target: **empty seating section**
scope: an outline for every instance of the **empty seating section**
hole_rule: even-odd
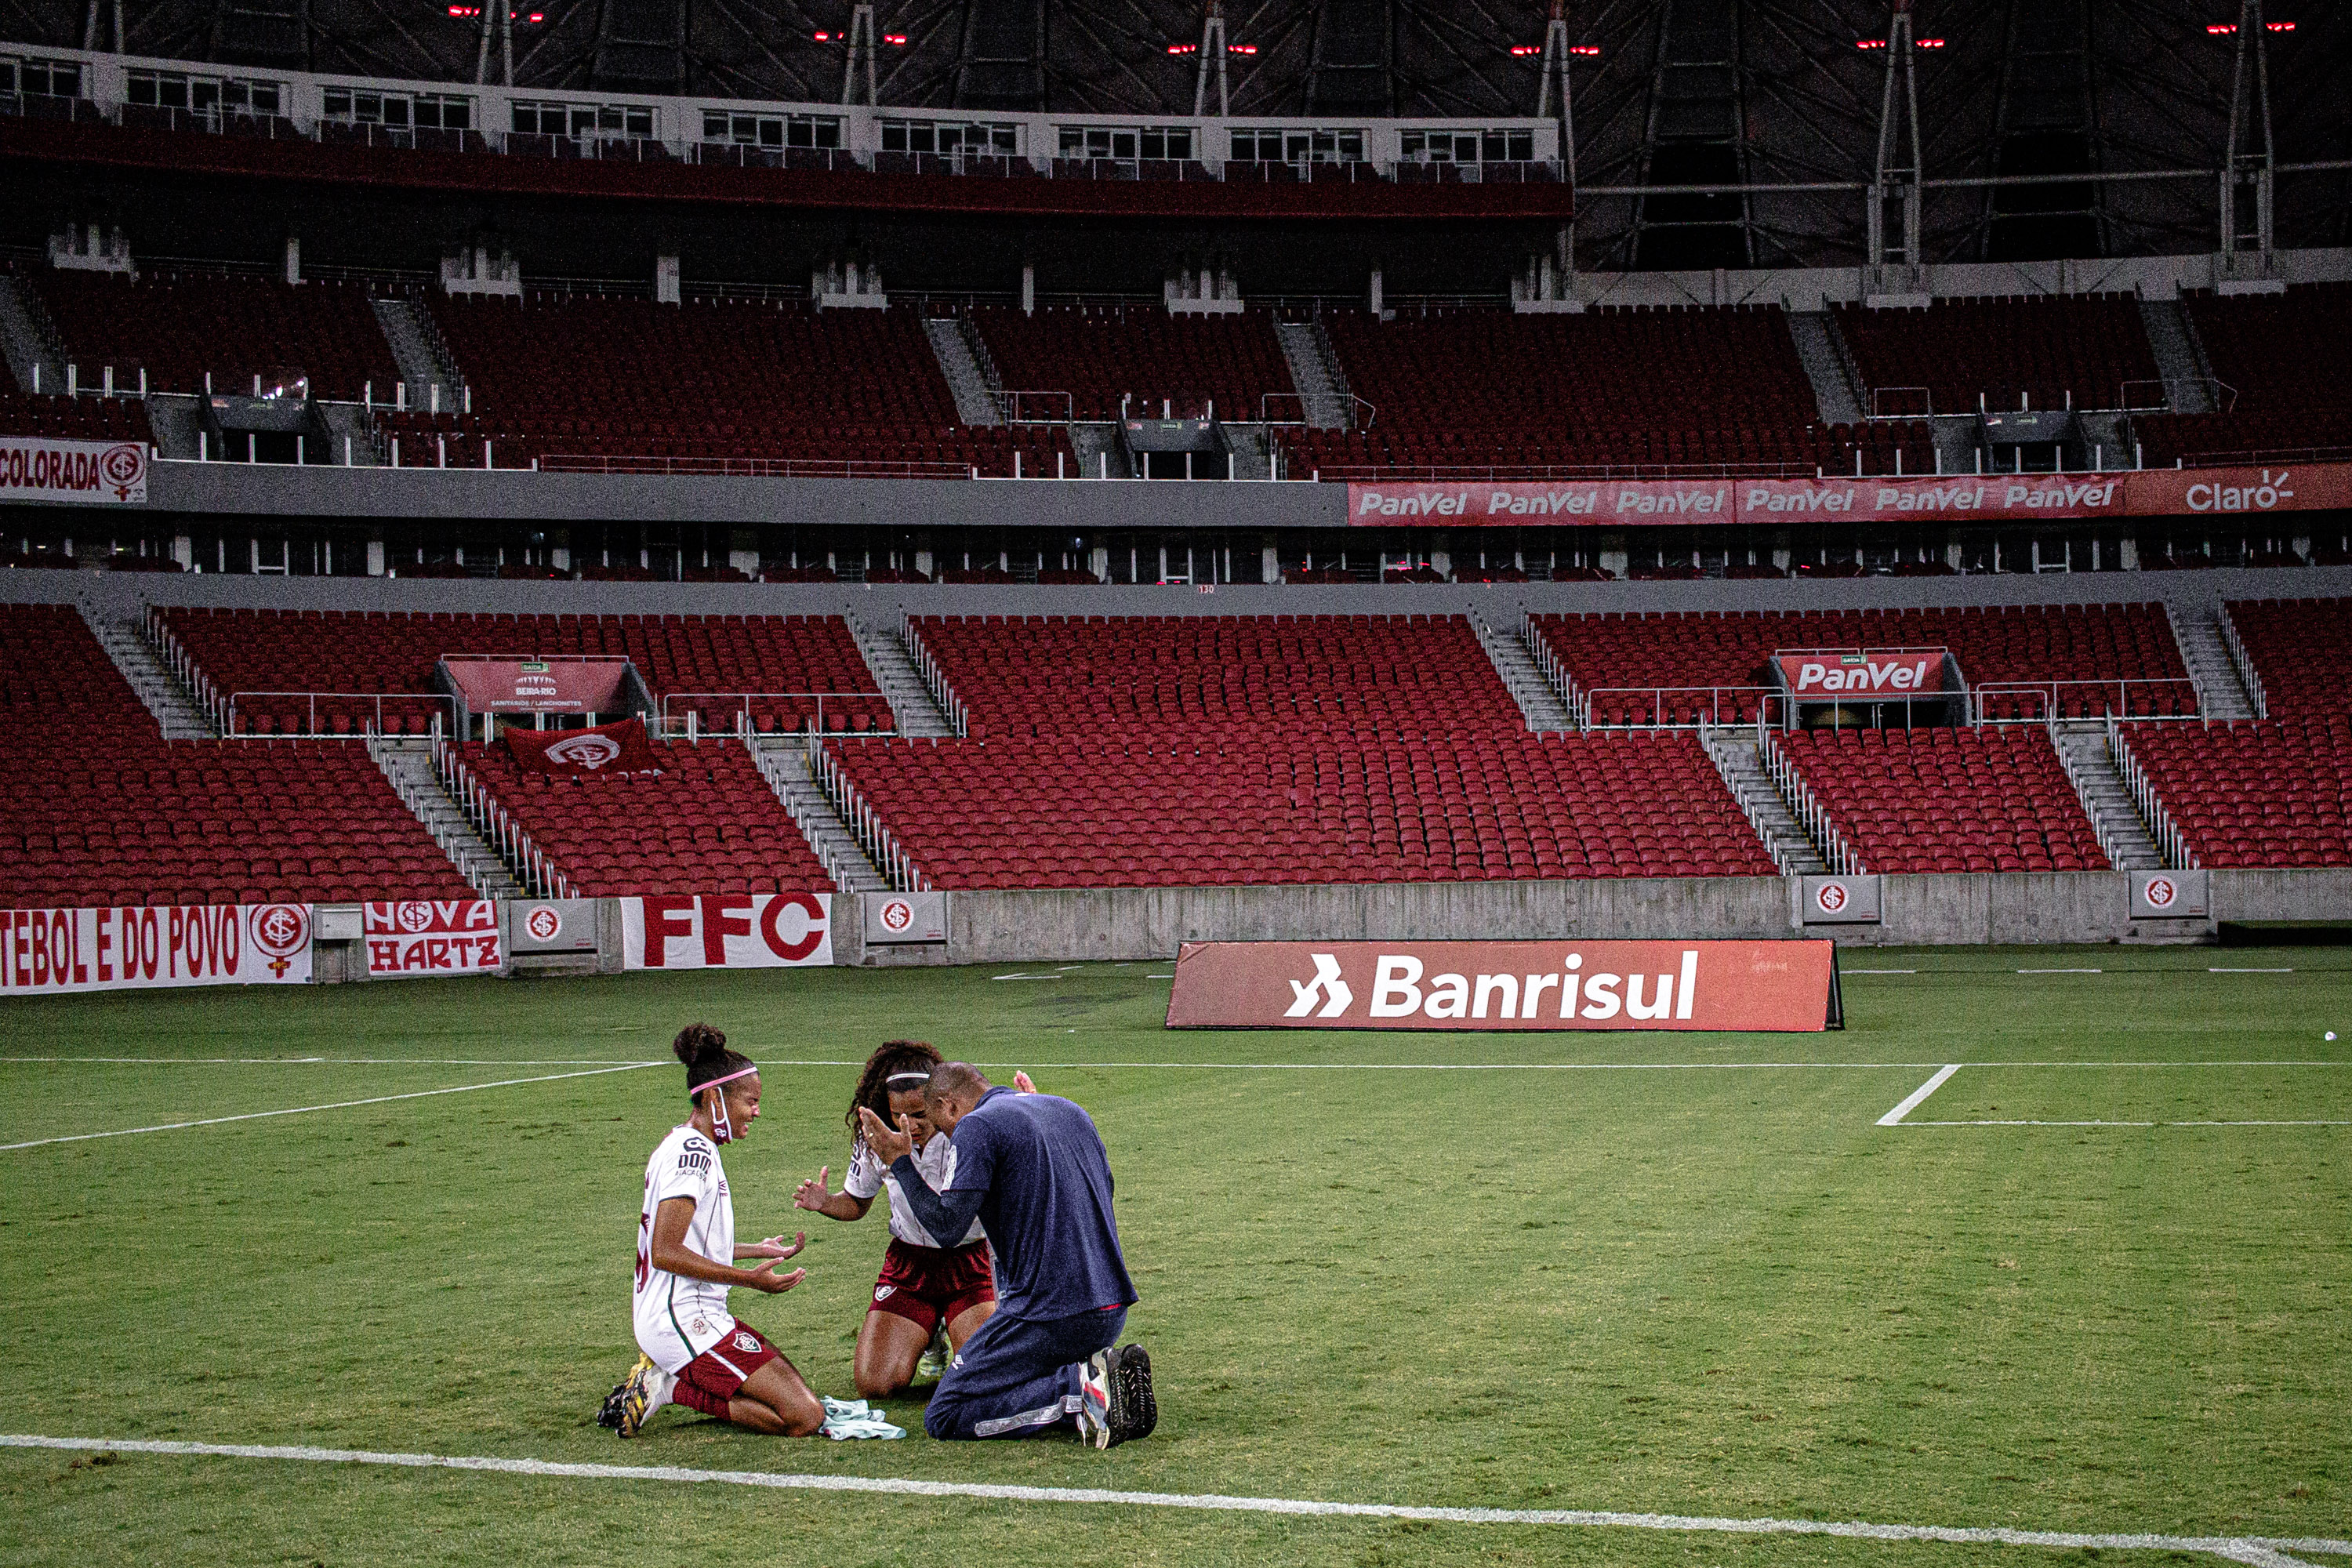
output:
[[[1911,731],[1811,731],[1774,737],[1865,869],[1872,873],[1989,872],[2105,870],[2111,868],[2046,731],[2038,726]]]
[[[2144,384],[2125,396],[2126,383],[2158,384],[2160,377],[2135,297],[2119,295],[1938,300],[1924,310],[1837,305],[1834,314],[1866,391],[1880,396],[1878,412],[1923,413],[1895,389],[1925,389],[1936,415],[1974,412],[1982,402],[1992,409],[2017,408],[2022,396],[2037,407],[2114,408],[2160,397],[2160,385]]]
[[[2213,726],[2133,725],[2124,731],[2126,745],[2199,864],[2207,868],[2352,866],[2352,728],[2340,710],[2334,714]]]
[[[1140,306],[1048,306],[1029,316],[1013,308],[982,307],[973,317],[1007,391],[1067,391],[1076,419],[1113,419],[1124,411],[1139,417],[1159,416],[1164,398],[1177,416],[1200,417],[1210,412],[1229,422],[1297,418],[1296,397],[1277,397],[1269,410],[1265,395],[1294,393],[1293,382],[1269,314],[1260,310],[1222,315],[1172,316],[1157,302]]]
[[[2225,607],[2263,688],[2267,716],[2319,718],[2352,712],[2352,599],[2305,599],[2302,600],[2231,602]]]
[[[968,710],[973,738],[1216,734],[1237,731],[1333,731],[1389,735],[1523,731],[1526,724],[1465,619],[1458,616],[1049,617],[923,617],[913,630]]]
[[[2342,369],[2352,351],[2352,285],[2326,283],[2292,287],[2283,295],[2223,296],[2202,292],[2183,295],[2183,305],[2214,378],[2222,384],[2217,414],[2137,417],[2135,422],[2147,462],[2153,466],[2264,453],[2297,454],[2310,449],[2352,447],[2352,392],[2347,389]]]
[[[1982,692],[1979,710],[1986,718],[2181,716],[2198,711],[2194,690],[2160,605],[2137,604],[2088,606],[1994,606],[1941,610],[1535,616],[1530,622],[1589,704],[1595,725],[1746,721],[1756,716],[1769,656],[1780,649],[1945,647],[1951,650],[1971,688],[2034,683],[2055,690]]]
[[[431,435],[451,437],[450,465],[478,467],[485,437],[499,467],[555,456],[704,462],[793,459],[828,464],[917,464],[1009,475],[1018,447],[1027,472],[1052,472],[1054,451],[1067,448],[1058,427],[965,427],[919,318],[908,309],[816,310],[805,305],[698,300],[677,307],[642,300],[555,296],[530,300],[436,299],[432,306],[453,356],[473,390],[472,416],[410,414],[391,422],[404,441],[403,466],[438,461]]]
[[[210,374],[214,391],[250,393],[255,376],[289,370],[307,375],[313,397],[358,400],[372,382],[376,397],[388,401],[399,373],[365,289],[327,281],[291,285],[269,279],[211,273],[128,278],[116,274],[58,270],[26,279],[49,308],[68,360],[78,364],[81,385],[98,385],[104,365],[113,365],[118,390],[136,386],[138,368],[144,366],[152,392],[202,393]]]
[[[152,436],[144,403],[135,397],[73,396],[45,394],[36,395],[0,391],[0,434],[74,440],[152,442]]]
[[[1594,310],[1581,315],[1517,315],[1497,309],[1377,321],[1362,312],[1339,312],[1324,320],[1349,390],[1375,406],[1369,426],[1349,432],[1304,431],[1286,436],[1292,472],[1351,467],[1518,468],[1736,465],[1747,469],[1850,470],[1858,441],[1869,472],[1892,471],[1895,444],[1904,446],[1906,469],[1933,469],[1933,446],[1924,430],[1825,429],[1782,311],[1776,310]]]
[[[8,728],[0,742],[0,784],[13,806],[0,835],[0,900],[12,906],[266,902],[473,896],[466,882],[361,748],[346,742],[168,742],[72,608],[65,606],[0,607],[0,691]]]
[[[221,698],[242,692],[354,694],[346,701],[259,697],[237,702],[240,727],[262,733],[297,733],[315,711],[320,730],[340,734],[365,729],[382,710],[386,732],[422,734],[448,704],[423,696],[434,690],[436,665],[445,654],[624,655],[675,719],[693,709],[704,729],[732,730],[747,708],[754,727],[769,732],[814,725],[842,731],[890,729],[890,711],[843,619],[837,616],[746,616],[509,615],[215,611],[173,608],[159,613]]]
[[[462,749],[466,762],[583,897],[730,892],[831,891],[834,886],[741,742],[712,739],[693,744],[656,742],[661,773],[561,778],[520,771],[504,744],[469,743]]]
[[[939,887],[974,888],[1447,880],[1556,877],[1771,874],[1772,864],[1701,750],[1686,737],[1534,737],[1462,617],[1352,616],[919,620],[914,630],[971,715],[968,740],[833,745],[850,781]]]

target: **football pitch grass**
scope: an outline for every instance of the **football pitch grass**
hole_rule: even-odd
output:
[[[2283,1541],[2318,1563],[2352,1521],[2352,952],[2098,948],[1847,952],[1845,1031],[1809,1036],[1167,1032],[1167,964],[684,975],[164,993],[0,1004],[0,1332],[8,1376],[0,1433],[1331,1502]],[[1162,1415],[1154,1436],[1102,1454],[1065,1440],[943,1446],[922,1436],[919,1398],[886,1402],[910,1436],[892,1443],[761,1439],[674,1409],[629,1444],[593,1426],[596,1405],[632,1361],[627,1294],[644,1160],[686,1107],[669,1037],[703,1017],[764,1062],[764,1116],[726,1155],[741,1236],[809,1231],[802,1288],[733,1300],[824,1392],[848,1394],[850,1351],[887,1237],[880,1215],[846,1226],[791,1209],[795,1182],[844,1159],[853,1066],[880,1039],[908,1035],[1086,1104],[1107,1140]],[[0,1447],[0,1563],[707,1563],[740,1564],[1714,1563],[1906,1568],[2079,1558],[2220,1562],[2211,1551],[1783,1535],[1508,1518],[1470,1522],[328,1462]]]

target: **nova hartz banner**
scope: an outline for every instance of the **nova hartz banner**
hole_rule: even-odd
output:
[[[370,977],[451,975],[496,972],[502,963],[496,901],[490,900],[371,901],[364,905],[364,932]]]
[[[831,965],[831,894],[791,893],[653,896],[621,899],[625,969],[759,968]]]
[[[252,984],[307,983],[311,977],[311,909],[304,903],[236,906],[144,906],[0,910],[0,994],[53,994],[119,989]]]
[[[150,453],[145,444],[131,442],[100,442],[0,436],[0,500],[25,500],[94,504],[146,504]]]
[[[1313,1028],[1470,1031],[1715,1030],[1816,1031],[1841,1025],[1833,943],[1824,941],[1726,941],[1212,942],[1181,945],[1167,1020],[1169,1027]]]

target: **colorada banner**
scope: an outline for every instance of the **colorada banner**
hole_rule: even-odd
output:
[[[1184,943],[1179,952],[1167,1022],[1169,1027],[1321,1028],[1445,1031],[1703,1030],[1815,1031],[1841,1025],[1833,944],[1826,941],[1314,942],[1286,942]]]
[[[643,720],[634,717],[610,724],[570,731],[539,731],[509,727],[502,736],[519,769],[523,771],[575,776],[583,773],[660,772]]]
[[[830,925],[832,894],[793,893],[654,896],[621,899],[624,967],[629,969],[764,968],[830,965],[834,961]]]
[[[150,906],[0,910],[0,994],[53,994],[131,988],[308,982],[311,977],[312,910],[308,904],[282,903],[237,906]]]
[[[150,452],[144,443],[113,443],[0,436],[0,500],[98,504],[146,504]]]
[[[464,974],[496,972],[502,963],[496,901],[488,900],[371,901],[363,905],[363,931],[370,977]]]

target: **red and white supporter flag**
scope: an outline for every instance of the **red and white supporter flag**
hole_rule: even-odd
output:
[[[622,898],[624,965],[625,969],[751,968],[831,965],[830,894],[792,892],[769,894],[714,894]]]
[[[243,984],[307,983],[311,977],[311,908],[305,903],[237,906],[150,906],[0,910],[0,994],[52,994],[119,989]]]
[[[660,771],[642,719],[633,717],[614,723],[576,730],[544,732],[509,727],[503,736],[518,766],[526,771],[569,775]]]
[[[372,977],[466,974],[497,971],[502,962],[496,902],[490,900],[371,901],[363,906],[363,931]]]
[[[20,437],[0,437],[0,500],[105,504],[146,504],[150,455],[145,444],[133,442],[109,443]]]

